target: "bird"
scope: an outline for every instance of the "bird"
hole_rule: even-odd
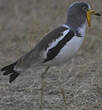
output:
[[[70,5],[69,5],[67,13],[67,18],[65,23],[49,32],[39,41],[33,49],[21,57],[13,63],[2,68],[1,71],[2,71],[4,76],[7,75],[9,75],[9,81],[10,83],[14,81],[22,72],[27,70],[27,69],[32,67],[35,68],[40,66],[45,67],[46,67],[45,71],[43,72],[41,76],[42,80],[42,84],[41,99],[41,103],[43,103],[43,80],[44,76],[48,71],[50,67],[58,65],[62,65],[68,62],[77,52],[83,42],[85,35],[87,24],[89,25],[87,26],[91,26],[91,15],[101,16],[101,14],[92,9],[91,9],[90,5],[86,2],[80,2],[76,1],[78,2],[74,2]],[[64,101],[66,104],[66,101],[64,93],[63,94],[63,89],[61,89]]]

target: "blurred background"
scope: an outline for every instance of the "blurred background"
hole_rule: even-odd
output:
[[[62,96],[61,98],[60,92],[58,88],[56,88],[58,78],[61,77],[60,81],[64,81],[67,80],[63,87],[64,87],[68,103],[68,110],[102,110],[102,17],[92,16],[92,23],[91,27],[87,27],[85,39],[83,44],[76,56],[73,58],[73,62],[71,64],[60,67],[55,67],[50,69],[48,75],[45,79],[46,83],[44,101],[45,103],[43,107],[44,110],[64,110],[64,106]],[[48,32],[64,23],[65,23],[68,6],[73,2],[78,0],[0,0],[0,67],[4,66],[11,63],[16,60],[34,47],[39,40]],[[24,74],[11,84],[8,83],[8,77],[4,78],[1,72],[0,75],[0,110],[39,110],[40,100],[40,74],[44,69],[39,70],[35,69],[34,72],[32,68],[30,71]],[[102,13],[102,0],[79,0],[89,2],[94,9]]]

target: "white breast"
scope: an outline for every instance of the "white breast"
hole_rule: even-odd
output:
[[[78,37],[76,36],[74,37],[61,49],[59,53],[56,57],[55,60],[59,62],[64,62],[68,61],[69,57],[70,58],[77,52],[81,45],[84,39],[84,37]]]
[[[78,28],[79,33],[84,37],[81,37],[75,36],[69,41],[68,42],[62,49],[61,49],[59,53],[55,58],[55,60],[54,58],[55,62],[61,63],[62,62],[68,62],[68,61],[72,56],[73,58],[74,53],[75,55],[76,53],[80,47],[84,39],[86,28],[86,24],[85,24],[80,28]]]
[[[44,65],[48,65],[46,66],[50,65],[48,66],[60,65],[69,61],[69,58],[70,60],[72,56],[73,58],[73,54],[74,56],[80,47],[84,39],[84,37],[78,37],[76,36],[72,38],[60,51],[56,57],[52,60],[51,60],[44,64]]]

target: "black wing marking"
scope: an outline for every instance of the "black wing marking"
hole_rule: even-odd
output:
[[[59,41],[59,42],[56,46],[50,49],[49,50],[47,54],[47,58],[43,61],[43,63],[47,63],[46,62],[51,60],[55,58],[60,51],[64,46],[64,44],[65,46],[67,42],[71,40],[74,36],[74,33],[71,29],[68,33],[68,35],[67,33],[61,41]]]
[[[46,50],[48,47],[50,43],[59,38],[59,36],[61,36],[63,31],[67,30],[68,28],[61,26],[57,28],[50,32],[41,40],[40,41],[36,46],[35,49],[37,49],[39,51]]]
[[[30,67],[32,65],[39,61],[39,59],[41,56],[40,52],[44,51],[48,48],[50,43],[51,43],[55,40],[59,38],[59,36],[62,36],[62,31],[63,33],[66,29],[67,30],[69,29],[63,26],[61,26],[57,28],[48,33],[45,37],[41,39],[39,43],[36,45],[34,49],[33,49],[25,55],[19,60],[17,66],[18,64],[20,68],[25,68],[26,69]]]

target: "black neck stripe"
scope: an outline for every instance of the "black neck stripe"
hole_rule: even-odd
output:
[[[47,58],[43,61],[43,63],[47,63],[46,62],[51,60],[55,58],[63,47],[67,44],[66,43],[72,39],[74,35],[74,33],[71,29],[68,33],[68,35],[67,33],[61,41],[59,41],[59,42],[56,46],[50,49],[49,50],[47,54]]]
[[[85,36],[82,36],[80,32],[78,31],[75,32],[77,37],[83,37]]]

